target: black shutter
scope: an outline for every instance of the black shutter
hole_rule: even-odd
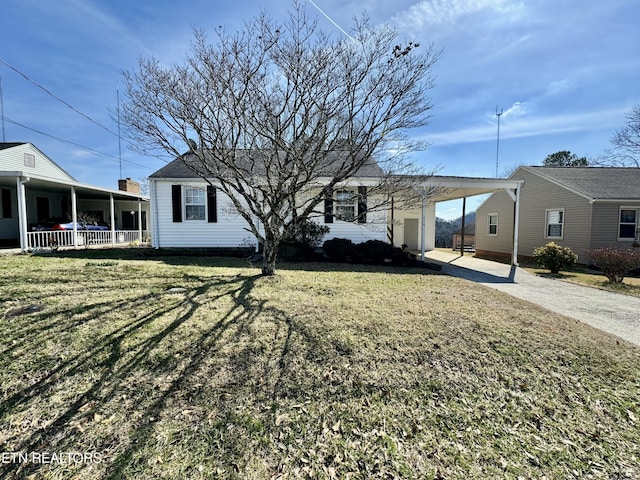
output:
[[[208,185],[207,188],[207,220],[209,223],[213,223],[217,222],[217,195],[215,187]]]
[[[1,189],[2,214],[2,218],[12,218],[11,192],[9,189]]]
[[[182,189],[180,185],[172,185],[172,204],[173,222],[182,222]]]
[[[325,223],[333,223],[333,195],[331,190],[327,189],[325,192]]]
[[[367,201],[367,186],[358,186],[358,194],[357,215],[358,223],[366,223]]]

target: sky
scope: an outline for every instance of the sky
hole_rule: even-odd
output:
[[[517,165],[540,165],[547,155],[563,150],[594,159],[606,154],[615,131],[623,127],[632,107],[640,103],[640,2],[634,0],[341,0],[303,0],[309,12],[319,17],[321,28],[337,38],[350,30],[354,18],[366,13],[374,24],[386,23],[396,28],[404,39],[433,44],[443,51],[433,70],[435,85],[430,94],[433,105],[429,125],[407,133],[430,143],[428,150],[412,153],[412,160],[442,175],[481,177],[507,176]],[[2,94],[2,141],[32,143],[80,182],[116,189],[118,178],[130,177],[139,182],[166,164],[171,158],[144,157],[131,150],[123,137],[119,140],[117,116],[118,101],[124,101],[123,71],[135,72],[140,58],[155,58],[166,64],[181,64],[189,50],[195,28],[212,31],[220,25],[233,32],[264,10],[277,19],[284,18],[292,5],[285,0],[239,0],[233,3],[213,0],[2,0],[0,7],[0,83]],[[449,220],[461,215],[461,200],[437,204],[436,215]],[[467,211],[474,210],[486,197],[468,198]]]

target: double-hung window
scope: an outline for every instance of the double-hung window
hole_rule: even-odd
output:
[[[545,211],[546,223],[545,238],[554,239],[563,239],[564,213],[564,209],[549,209]]]
[[[638,229],[640,208],[633,208],[623,207],[620,209],[618,235],[619,240],[634,240],[639,234]]]
[[[497,234],[498,222],[498,214],[489,214],[488,217],[488,235],[492,236],[496,236]]]
[[[206,218],[206,190],[202,188],[197,188],[187,187],[185,190],[185,216],[186,220],[200,220],[204,221]]]
[[[352,190],[337,190],[335,198],[335,217],[339,220],[348,221],[350,222],[354,220],[356,216],[356,196]]]

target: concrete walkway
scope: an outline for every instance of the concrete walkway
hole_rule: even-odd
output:
[[[501,291],[520,299],[534,303],[552,311],[577,320],[617,336],[634,344],[640,346],[640,298],[620,294],[574,284],[560,280],[537,276],[517,267],[491,261],[479,259],[471,256],[460,256],[459,253],[434,250],[426,253],[426,261],[441,264],[444,273],[469,280]]]

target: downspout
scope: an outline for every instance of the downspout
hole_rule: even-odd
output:
[[[26,252],[29,248],[28,243],[27,229],[28,227],[27,216],[26,193],[26,189],[25,184],[30,181],[30,177],[18,177],[16,181],[17,185],[17,189],[19,222],[20,247],[22,252]]]
[[[151,245],[156,249],[160,248],[158,228],[158,213],[156,204],[157,200],[157,185],[155,180],[150,179],[150,194],[151,222],[152,222],[151,229]]]

